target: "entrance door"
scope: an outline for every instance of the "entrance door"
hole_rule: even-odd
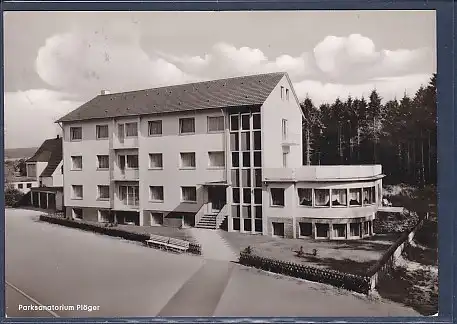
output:
[[[208,187],[208,200],[211,205],[212,212],[218,212],[223,208],[226,203],[226,191],[225,187]]]

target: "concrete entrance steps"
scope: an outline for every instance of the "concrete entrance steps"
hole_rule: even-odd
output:
[[[227,242],[223,239],[218,230],[211,230],[200,228],[191,228],[191,233],[194,238],[201,245],[202,251],[202,255],[205,259],[227,261],[238,261],[238,256],[232,249]]]
[[[216,229],[216,220],[217,214],[204,214],[196,225],[197,228],[214,229]]]

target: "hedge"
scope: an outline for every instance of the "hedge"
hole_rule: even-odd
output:
[[[91,223],[80,220],[77,221],[53,216],[45,215],[40,215],[39,220],[51,223],[71,227],[115,237],[119,237],[127,240],[139,242],[144,242],[150,238],[150,234],[139,233],[113,227],[106,227],[106,225],[101,223]],[[190,241],[188,252],[194,254],[201,255],[201,245],[191,242]]]
[[[276,273],[307,280],[322,283],[333,285],[333,286],[361,293],[368,294],[370,289],[370,278],[356,275],[348,274],[337,271],[312,267],[294,263],[276,260],[255,255],[251,253],[241,252],[239,259],[240,264]]]

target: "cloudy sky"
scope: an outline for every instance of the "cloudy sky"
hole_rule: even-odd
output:
[[[55,136],[59,128],[53,121],[94,97],[104,88],[115,92],[202,80],[265,72],[284,71],[289,73],[299,98],[309,96],[317,104],[349,96],[366,96],[375,87],[385,100],[402,97],[404,93],[414,94],[421,84],[427,84],[432,73],[436,72],[436,24],[434,11],[319,11],[284,12],[113,12],[100,13],[76,12],[7,12],[4,17],[5,89],[5,144],[7,148],[38,146],[46,138]]]

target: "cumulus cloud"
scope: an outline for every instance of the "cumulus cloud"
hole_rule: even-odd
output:
[[[428,84],[431,76],[430,74],[415,74],[398,77],[389,77],[372,79],[360,84],[349,84],[328,83],[312,80],[306,80],[293,84],[299,99],[303,99],[307,96],[311,98],[316,105],[333,102],[338,98],[344,100],[350,95],[353,97],[368,97],[373,89],[376,89],[384,101],[391,100],[395,98],[400,99],[406,91],[408,96],[413,96],[420,86]]]
[[[185,82],[191,78],[173,64],[159,57],[152,58],[147,55],[140,46],[139,37],[134,37],[119,27],[108,29],[89,29],[75,30],[67,33],[55,35],[47,39],[46,43],[39,49],[36,61],[36,70],[39,76],[47,83],[56,89],[78,93],[94,93],[104,89],[109,89],[113,91],[124,91]]]
[[[53,137],[60,133],[60,127],[53,122],[80,105],[84,102],[78,100],[71,95],[45,89],[34,89],[30,90],[17,92],[6,92],[4,95],[4,119],[5,147],[10,148],[39,146],[44,139]]]
[[[353,34],[346,37],[327,36],[314,47],[313,54],[317,66],[324,75],[334,81],[338,81],[346,83],[356,83],[370,78],[392,76],[399,76],[414,73],[428,72],[423,69],[434,65],[434,59],[432,51],[428,49],[422,48],[411,50],[402,49],[392,50],[383,49],[377,50],[375,44],[370,38],[357,34]]]

